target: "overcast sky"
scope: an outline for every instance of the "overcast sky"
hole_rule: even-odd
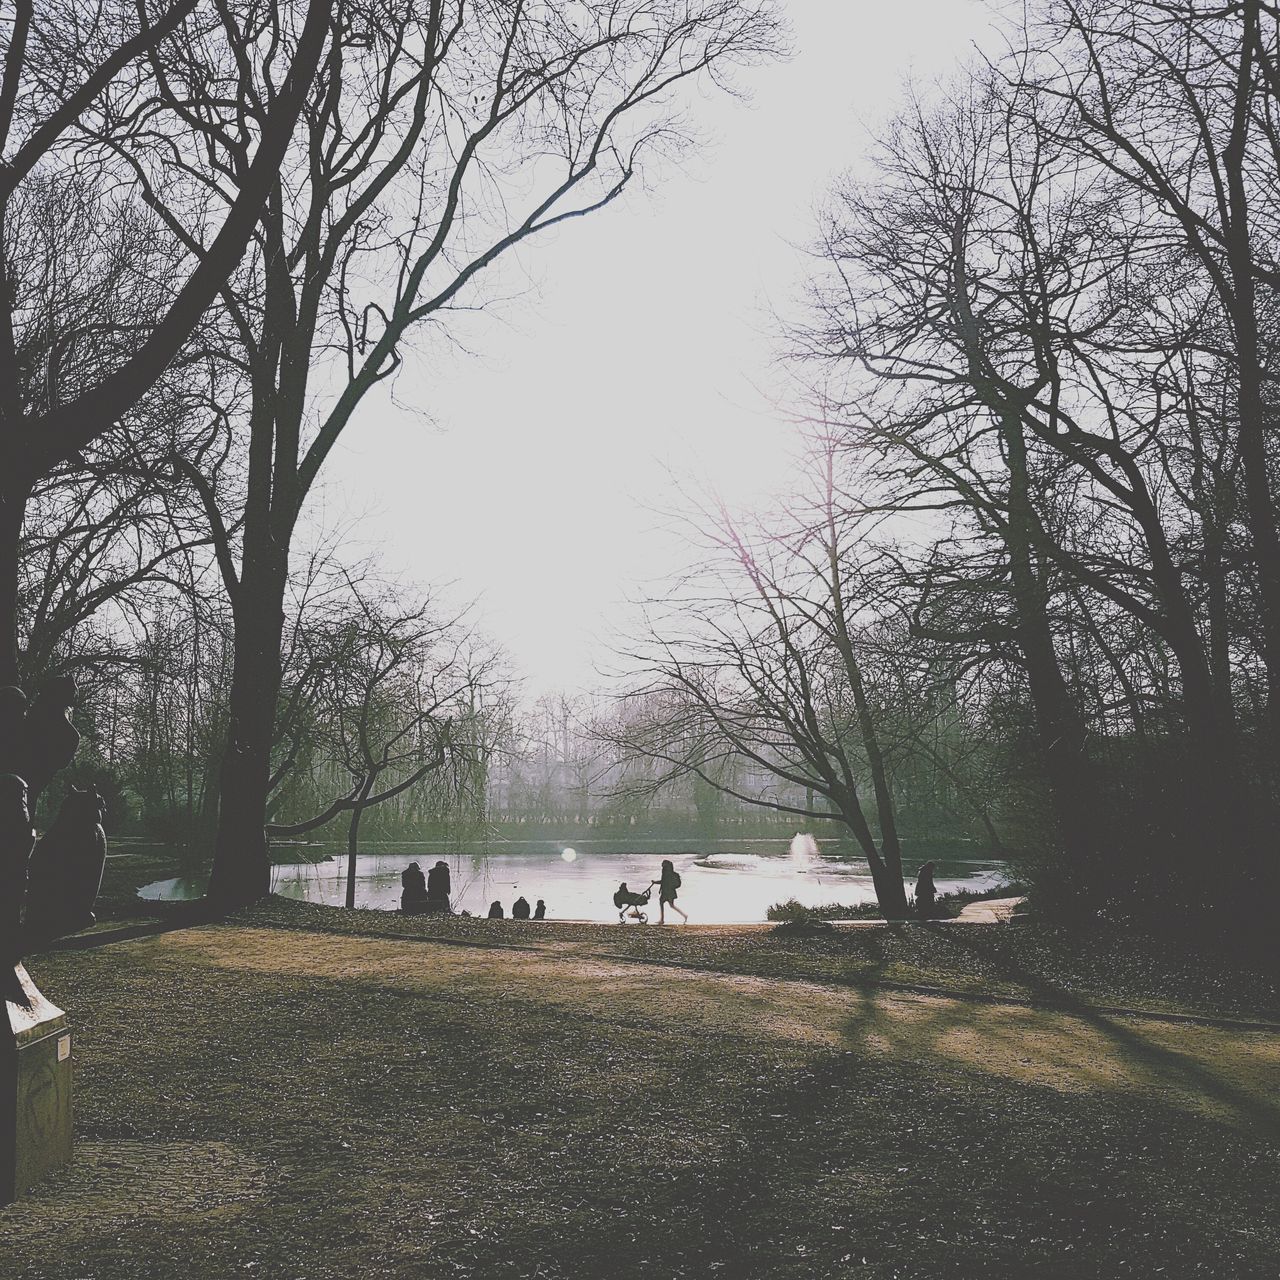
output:
[[[483,627],[509,651],[531,694],[594,687],[626,600],[680,567],[682,552],[654,512],[674,505],[670,476],[694,476],[740,507],[766,503],[782,490],[793,434],[770,402],[777,381],[769,367],[779,343],[772,313],[792,314],[808,267],[802,249],[815,227],[814,210],[832,180],[866,154],[869,134],[900,98],[903,79],[943,76],[990,35],[990,12],[980,0],[782,0],[795,36],[792,59],[748,73],[751,102],[706,101],[698,117],[712,144],[683,170],[665,172],[658,184],[526,251],[527,291],[469,336],[477,352],[402,376],[395,395],[430,414],[431,425],[382,401],[369,403],[344,436],[315,515],[326,524],[352,527],[364,551],[376,551],[389,571],[425,583],[454,582],[456,595],[478,598]]]

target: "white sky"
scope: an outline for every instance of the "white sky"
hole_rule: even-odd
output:
[[[682,565],[682,552],[655,512],[673,507],[672,474],[713,484],[735,507],[758,505],[784,489],[792,433],[769,403],[770,362],[778,346],[772,311],[791,315],[808,267],[800,247],[814,232],[814,208],[833,178],[866,155],[869,130],[893,108],[908,74],[924,81],[947,72],[990,32],[990,12],[980,0],[781,0],[795,35],[793,59],[749,72],[750,103],[707,100],[697,121],[713,142],[693,163],[526,251],[522,261],[535,286],[468,337],[480,352],[401,377],[395,395],[428,413],[433,425],[382,400],[367,402],[329,463],[318,518],[351,526],[364,552],[377,551],[387,570],[423,583],[454,582],[454,594],[479,599],[481,626],[509,651],[530,695],[597,685],[596,668],[609,666],[609,634],[626,621],[625,601]]]

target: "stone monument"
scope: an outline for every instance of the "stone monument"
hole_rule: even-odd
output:
[[[32,813],[41,793],[74,756],[80,736],[69,718],[77,690],[73,680],[53,680],[30,704],[20,688],[0,687],[0,947],[0,980],[7,1018],[0,1030],[0,1205],[9,1203],[70,1158],[72,1131],[72,1077],[71,1032],[66,1015],[39,992],[22,962],[27,952],[90,925],[105,860],[102,800],[95,791],[70,788],[56,819],[38,843],[32,827]]]

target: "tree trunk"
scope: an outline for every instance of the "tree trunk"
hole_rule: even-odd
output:
[[[1256,74],[1255,43],[1259,38],[1260,7],[1257,0],[1246,0],[1242,10],[1242,40],[1236,75],[1232,127],[1222,151],[1229,214],[1223,225],[1230,289],[1218,288],[1230,318],[1236,348],[1238,441],[1244,499],[1244,516],[1256,560],[1262,658],[1267,671],[1267,711],[1272,769],[1280,762],[1280,532],[1277,528],[1267,448],[1267,425],[1263,386],[1263,347],[1256,297],[1248,142],[1253,122],[1253,92]]]
[[[901,872],[900,863],[896,870],[890,868],[882,858],[876,857],[868,859],[878,904],[885,919],[893,920],[909,918],[910,914],[907,899],[906,889]]]
[[[834,510],[834,487],[829,469],[827,481],[827,554],[830,579],[827,585],[830,593],[835,642],[843,663],[854,701],[861,738],[871,772],[880,833],[879,852],[883,864],[878,879],[876,866],[872,863],[872,873],[882,911],[887,917],[892,913],[906,914],[906,898],[902,875],[901,852],[894,805],[887,771],[859,662],[855,653],[848,623]],[[832,465],[828,455],[828,469]]]
[[[347,853],[348,857],[345,903],[346,909],[354,909],[355,901],[359,830],[366,801],[372,789],[375,779],[375,774],[370,772],[366,777],[351,814],[348,829]]]
[[[281,681],[281,649],[286,558],[278,556],[251,558],[247,546],[244,568],[235,603],[236,646],[230,699],[228,737],[220,773],[218,823],[209,896],[218,909],[229,909],[255,902],[270,893],[270,863],[265,828],[270,781],[275,712]]]
[[[853,835],[867,860],[879,906],[885,919],[903,919],[909,916],[905,887],[902,877],[900,864],[890,867],[882,855],[871,832],[856,794],[840,786],[832,789],[828,796],[837,807],[841,817]]]
[[[1010,484],[1005,537],[1020,648],[1025,666],[1050,797],[1065,854],[1076,867],[1098,870],[1099,848],[1091,816],[1098,798],[1087,753],[1084,726],[1074,708],[1058,660],[1048,614],[1046,592],[1032,554],[1035,516],[1029,493],[1026,451],[1022,425],[1015,412],[1000,415]]]
[[[26,506],[32,488],[18,477],[3,477],[3,487],[0,491],[0,686],[17,686],[20,682],[19,643],[19,579],[21,542]]]
[[[345,895],[345,907],[350,910],[355,908],[356,878],[359,828],[363,809],[357,806],[352,812],[349,823],[347,846],[347,871]]]

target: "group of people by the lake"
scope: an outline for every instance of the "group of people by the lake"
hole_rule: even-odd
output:
[[[538,899],[535,907],[531,908],[526,898],[519,896],[511,906],[511,919],[516,920],[544,920],[546,915],[546,905],[543,899]],[[491,905],[488,912],[488,919],[505,919],[504,909],[500,900],[495,900]]]
[[[402,874],[401,910],[406,914],[453,914],[450,902],[451,890],[450,868],[444,860],[439,860],[425,875],[417,862],[411,862]]]
[[[444,860],[439,860],[425,876],[418,862],[411,862],[402,874],[401,910],[406,914],[452,914],[450,868]],[[689,916],[676,903],[682,880],[671,860],[663,860],[659,879],[650,882],[643,891],[631,891],[623,881],[612,897],[621,923],[630,918],[642,922],[648,919],[643,909],[649,904],[654,886],[659,890],[659,924],[665,924],[666,909],[670,907],[687,924]],[[919,868],[914,894],[916,912],[922,920],[933,918],[936,910],[935,862],[929,860]],[[516,920],[543,920],[546,916],[546,903],[539,897],[534,908],[522,894],[511,906],[511,919]],[[502,902],[495,899],[488,911],[488,919],[504,919],[505,914]]]
[[[401,875],[402,890],[400,903],[403,914],[452,914],[450,868],[444,860],[439,860],[425,875],[418,862],[411,862]],[[614,905],[620,909],[620,921],[628,916],[640,920],[648,918],[639,908],[649,903],[653,887],[659,888],[659,923],[665,924],[665,912],[669,906],[687,924],[688,916],[676,903],[682,881],[671,860],[663,860],[659,879],[650,882],[642,893],[633,893],[623,881],[614,895]],[[512,904],[509,917],[514,920],[545,920],[547,911],[545,900],[538,898],[533,908],[522,894]],[[506,915],[501,899],[490,903],[487,919],[505,919]]]
[[[449,866],[444,860],[439,860],[425,875],[418,862],[411,862],[402,873],[401,911],[405,914],[454,914],[451,903],[451,878]],[[511,918],[518,920],[544,920],[546,915],[546,905],[543,899],[538,899],[535,907],[531,907],[527,899],[520,895],[511,906]],[[503,919],[505,915],[501,901],[495,900],[489,908],[488,919]]]

